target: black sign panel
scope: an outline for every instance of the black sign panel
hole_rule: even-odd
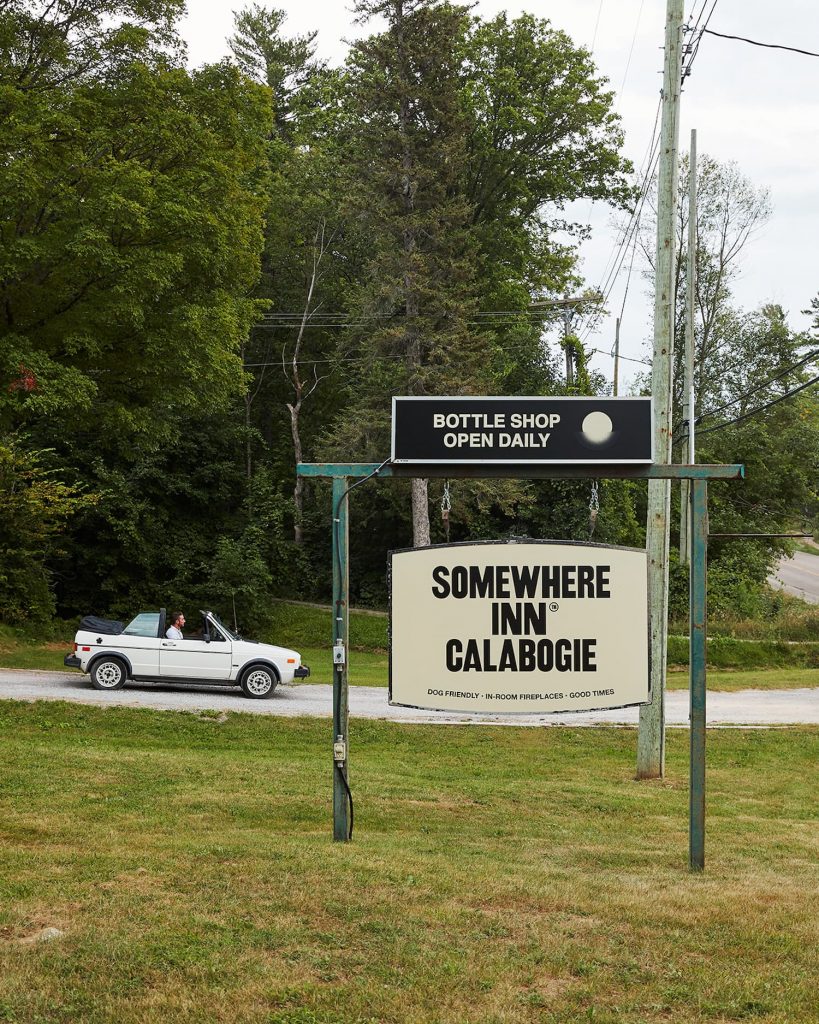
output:
[[[393,397],[392,461],[398,463],[528,463],[615,464],[652,462],[652,402],[650,398],[614,397],[447,397],[431,398]]]

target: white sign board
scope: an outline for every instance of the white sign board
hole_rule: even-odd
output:
[[[614,708],[650,703],[647,580],[647,559],[645,550],[579,543],[525,542],[455,544],[391,552],[390,574],[390,704],[435,710],[493,713],[544,713]]]

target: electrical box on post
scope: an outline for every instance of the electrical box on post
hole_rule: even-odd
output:
[[[333,648],[333,661],[334,665],[339,667],[344,666],[346,660],[345,653],[345,647],[343,642],[337,642]]]

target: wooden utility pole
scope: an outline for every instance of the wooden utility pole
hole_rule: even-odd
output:
[[[671,455],[671,379],[675,314],[675,218],[677,202],[678,152],[684,0],[667,0],[661,132],[658,179],[657,237],[652,386],[654,409],[654,459],[657,464],[669,464]],[[649,624],[651,651],[652,704],[640,708],[637,760],[637,778],[654,778],[663,776],[665,752],[665,675],[666,671],[670,497],[670,480],[650,480],[648,488],[647,547],[649,567]]]
[[[574,362],[575,354],[568,341],[570,333],[571,327],[572,312],[569,299],[567,295],[565,302],[563,313],[564,346],[565,362],[566,386],[571,387],[574,383]]]
[[[695,463],[695,413],[694,390],[694,346],[696,295],[697,204],[697,129],[691,129],[689,160],[689,195],[687,253],[685,347],[683,405],[683,418],[685,422],[686,437],[683,448],[683,461],[689,464]],[[683,480],[681,488],[680,530],[680,559],[682,564],[688,564],[690,560],[690,484],[688,480]]]
[[[613,396],[618,396],[619,384],[619,353],[620,331],[620,320],[619,316],[616,320],[614,358],[613,383]]]

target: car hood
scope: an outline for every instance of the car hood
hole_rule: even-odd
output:
[[[267,657],[274,660],[282,660],[286,662],[289,658],[295,658],[298,665],[301,661],[300,654],[294,650],[260,642],[241,640],[234,640],[233,645],[234,653],[246,654],[251,657]]]

